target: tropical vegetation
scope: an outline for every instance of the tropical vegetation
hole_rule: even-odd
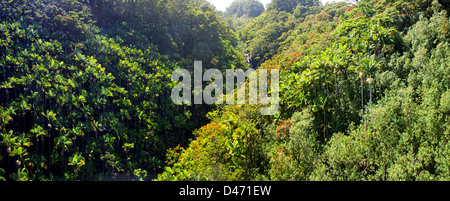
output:
[[[0,180],[12,181],[88,180],[224,181],[349,181],[385,181],[450,180],[450,2],[442,0],[364,0],[353,3],[341,2],[323,5],[319,0],[272,0],[266,10],[258,0],[237,0],[224,12],[216,11],[212,5],[204,0],[137,0],[133,1],[103,0],[0,0]],[[175,105],[171,99],[171,91],[178,83],[171,76],[176,69],[186,69],[192,73],[196,60],[203,62],[203,69],[248,69],[250,65],[259,69],[280,69],[280,108],[275,116],[260,116],[262,104],[254,105]]]

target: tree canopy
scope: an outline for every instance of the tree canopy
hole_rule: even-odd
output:
[[[450,23],[448,2],[436,0],[363,0],[354,4],[338,3],[322,5],[316,0],[273,0],[266,11],[257,0],[236,0],[224,14],[203,0],[142,0],[128,1],[106,0],[14,0],[0,0],[0,180],[12,181],[89,180],[224,181],[450,181]],[[249,69],[246,53],[257,71],[278,69],[280,73],[279,86],[279,111],[273,116],[260,116],[260,108],[268,105],[194,105],[190,104],[176,105],[171,100],[171,91],[179,82],[171,80],[174,70],[184,69],[193,74],[193,62],[201,59],[205,71],[213,68],[225,73],[225,69]]]
[[[237,0],[233,1],[224,14],[225,17],[238,17],[246,16],[252,18],[257,17],[264,12],[265,9],[263,4],[258,0]]]
[[[316,6],[320,4],[320,1],[318,0],[272,0],[272,1],[269,5],[268,10],[272,10],[289,12],[289,13],[294,11],[294,8],[295,10],[297,6],[305,6],[307,7]]]
[[[152,178],[154,174],[160,171],[165,159],[165,151],[179,144],[186,145],[193,130],[206,122],[206,113],[212,107],[204,106],[174,105],[169,97],[175,84],[171,79],[172,72],[177,68],[191,66],[194,59],[204,60],[206,66],[212,68],[225,68],[244,67],[242,56],[232,47],[236,40],[228,27],[218,20],[213,8],[202,1],[191,2],[183,1],[82,1],[71,0],[52,1],[0,1],[0,46],[0,112],[2,120],[0,124],[1,179],[12,180],[105,180],[120,179],[135,180]]]
[[[163,173],[158,176],[158,180],[258,180],[281,181],[307,180],[334,181],[387,181],[446,180],[450,178],[447,153],[450,133],[448,105],[449,77],[449,30],[448,5],[437,1],[384,1],[364,0],[355,5],[341,3],[315,7],[286,6],[291,9],[278,9],[283,7],[272,2],[272,7],[238,31],[243,51],[250,51],[258,61],[259,69],[280,69],[280,112],[274,116],[258,116],[259,106],[224,106],[210,114],[211,122],[199,130],[187,148],[179,147],[168,152],[168,158],[172,159]],[[231,122],[241,122],[238,126]]]

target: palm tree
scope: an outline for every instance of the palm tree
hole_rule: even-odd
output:
[[[361,80],[361,105],[363,113],[364,113],[364,96],[363,92],[364,86],[364,82],[367,74],[369,74],[369,78],[367,80],[368,84],[369,82],[370,94],[370,104],[372,109],[372,85],[374,80],[373,75],[376,71],[380,64],[380,62],[375,61],[375,56],[368,57],[363,55],[359,56],[363,58],[359,58],[358,64],[355,66],[350,67],[349,70],[352,70],[358,72]],[[364,115],[362,115],[362,118],[364,122]]]
[[[361,53],[357,58],[358,60],[356,65],[349,67],[348,71],[349,70],[351,70],[356,72],[359,73],[359,77],[361,80],[361,108],[363,112],[364,110],[364,92],[363,94],[364,86],[364,80],[366,76],[367,71],[368,71],[365,64],[366,63],[364,57],[363,59],[359,58],[363,56],[362,55]],[[364,123],[364,115],[362,115],[362,119]]]
[[[320,96],[320,97],[314,100],[314,104],[313,109],[315,112],[322,111],[323,119],[323,132],[324,142],[326,139],[326,137],[328,133],[328,123],[326,120],[326,113],[329,112],[330,112],[330,103],[327,97],[323,96]]]
[[[387,31],[384,27],[379,25],[380,24],[374,24],[376,25],[371,25],[370,28],[368,36],[367,35],[369,43],[371,43],[371,47],[373,44],[374,51],[374,55],[376,60],[379,60],[379,53],[381,53],[383,57],[384,55],[384,46],[387,44],[392,43],[392,34]]]
[[[377,61],[376,58],[376,56],[371,56],[369,60],[368,58],[365,64],[369,74],[369,78],[367,80],[368,85],[369,83],[370,97],[370,111],[372,117],[372,87],[374,80],[373,76],[378,68],[380,67],[381,61]]]
[[[330,66],[333,70],[334,75],[335,87],[336,101],[339,106],[339,100],[340,100],[339,96],[338,75],[339,77],[341,71],[344,66],[348,65],[348,62],[350,59],[349,49],[347,44],[343,45],[342,43],[334,43],[332,49],[327,49],[328,55],[329,55],[329,59],[328,61]]]
[[[327,126],[328,122],[327,121],[327,117],[326,113],[330,111],[330,102],[327,96],[328,86],[331,82],[329,79],[331,77],[332,69],[333,65],[329,65],[331,64],[330,58],[332,58],[330,51],[323,51],[320,55],[316,56],[310,66],[309,70],[305,71],[306,75],[314,83],[315,97],[312,103],[313,108],[313,112],[317,112],[321,111],[323,116],[323,132],[324,140],[326,140],[326,136],[328,132]],[[321,86],[323,90],[323,95],[320,95],[317,91],[317,85]]]

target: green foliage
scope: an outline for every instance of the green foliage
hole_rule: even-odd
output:
[[[297,6],[296,10],[285,10],[280,2],[273,2],[270,9],[255,19],[239,32],[240,38],[246,45],[244,50],[252,53],[253,59],[259,59],[259,69],[281,69],[280,84],[280,114],[273,117],[242,119],[240,124],[247,125],[258,120],[257,128],[260,134],[257,146],[252,148],[251,157],[257,159],[257,163],[236,163],[231,166],[242,171],[235,180],[283,180],[384,181],[449,180],[448,142],[449,138],[449,57],[448,16],[446,4],[441,4],[437,1],[377,1],[367,0],[351,6],[340,4],[308,8]],[[216,146],[207,154],[227,152],[227,147]],[[188,169],[196,169],[206,163],[193,163]],[[224,107],[220,112],[233,112],[235,107]],[[166,170],[160,177],[171,181]],[[169,166],[181,160],[170,156],[173,160]],[[318,38],[305,36],[317,33]],[[208,138],[205,144],[216,142]],[[230,133],[226,130],[215,135]],[[318,41],[320,45],[309,45]],[[252,113],[246,110],[242,115]],[[214,180],[207,177],[201,180]],[[309,10],[303,14],[302,9]]]
[[[279,47],[279,43],[277,43],[278,38],[285,32],[290,29],[292,29],[294,25],[292,16],[289,14],[284,12],[278,15],[275,11],[270,12],[266,12],[254,20],[244,28],[240,31],[241,40],[245,43],[247,47],[244,51],[249,52],[252,56],[254,60],[259,61],[257,65],[258,67],[261,63],[261,61],[267,60],[276,54]]]
[[[250,53],[255,65],[259,67],[266,62],[272,61],[274,56],[279,56],[284,59],[289,60],[297,60],[299,56],[318,53],[325,49],[326,44],[331,45],[329,37],[332,37],[330,33],[335,29],[338,24],[337,20],[347,5],[343,3],[329,5],[322,7],[314,3],[304,5],[300,4],[295,8],[294,12],[279,11],[269,9],[261,15],[253,20],[237,32],[242,43],[240,47],[241,52]],[[282,62],[275,62],[287,67],[292,64],[286,64]]]
[[[258,1],[235,1],[223,18],[204,0],[186,1],[179,0],[93,1],[62,0],[58,1],[12,1],[2,0],[0,4],[0,150],[0,180],[35,181],[58,180],[196,180],[213,181],[270,180],[274,181],[299,180],[384,181],[450,180],[450,174],[450,67],[450,33],[448,5],[441,1],[425,0],[402,1],[390,0],[364,0],[354,5],[339,3],[322,6],[318,1],[273,1],[264,13]],[[178,68],[192,69],[192,60],[202,60],[206,68],[228,69],[247,68],[242,53],[249,53],[256,67],[264,69],[280,69],[280,111],[274,116],[259,116],[260,105],[226,105],[220,106],[174,105],[169,97],[176,83],[171,80],[171,73]]]
[[[125,179],[148,180],[150,175],[162,170],[166,150],[180,143],[184,145],[195,128],[205,120],[204,116],[209,108],[195,106],[175,106],[170,99],[171,90],[176,83],[171,81],[171,72],[195,58],[204,59],[201,55],[210,57],[200,45],[196,50],[175,52],[168,56],[158,54],[168,49],[157,50],[159,39],[149,37],[161,30],[156,28],[170,22],[161,22],[157,19],[180,20],[171,7],[177,5],[187,9],[179,23],[184,25],[183,29],[191,29],[194,24],[198,29],[189,36],[181,36],[173,42],[189,46],[197,44],[208,44],[215,53],[209,60],[217,62],[208,67],[239,67],[244,63],[232,46],[233,36],[206,4],[197,5],[192,2],[140,1],[129,2],[101,1],[84,2],[71,0],[54,2],[48,1],[1,1],[0,48],[0,123],[1,179],[12,180],[102,180]],[[159,12],[160,17],[151,18],[153,29],[148,33],[135,18],[145,13],[137,14],[138,8],[150,13],[152,5],[162,6],[168,12]],[[110,5],[114,9],[103,9],[101,5]],[[128,27],[117,28],[118,24],[129,24]],[[172,33],[167,29],[162,29],[168,37]],[[135,29],[140,31],[130,35]]]
[[[287,12],[291,12],[298,6],[304,6],[308,7],[312,6],[316,6],[320,4],[320,2],[315,0],[273,0],[269,5],[268,9],[270,10],[283,11]]]
[[[258,150],[256,148],[261,138],[261,136],[257,129],[256,121],[244,116],[238,114],[247,114],[256,113],[256,108],[248,106],[231,106],[226,112],[215,111],[209,114],[212,122],[198,130],[194,133],[196,138],[192,140],[188,148],[177,147],[169,151],[167,156],[168,160],[168,165],[163,173],[158,176],[158,181],[172,180],[177,181],[181,180],[220,181],[225,181],[248,180],[254,177],[254,167],[258,159],[256,158]]]
[[[291,180],[307,180],[314,168],[313,163],[318,157],[321,149],[319,141],[318,142],[319,136],[314,127],[314,118],[307,110],[297,113],[292,116],[291,120],[287,120],[277,124],[274,135],[269,130],[268,141],[263,145],[268,147],[267,156],[269,160],[270,167],[268,171],[270,180],[286,181]]]
[[[104,32],[111,37],[120,37],[123,41],[123,45],[130,45],[138,49],[144,50],[155,45],[160,54],[168,55],[171,60],[180,61],[184,66],[192,65],[192,60],[202,60],[205,67],[219,69],[245,66],[234,47],[237,42],[231,30],[221,21],[219,21],[213,7],[203,0],[197,1],[172,0],[168,1],[153,0],[149,1],[143,0],[131,1],[92,1],[90,5],[92,12],[98,19],[97,23],[99,27],[104,28]]]
[[[239,18],[244,16],[252,18],[257,17],[264,12],[265,9],[263,4],[260,1],[256,0],[235,0],[237,1],[233,1],[224,14],[225,17],[232,17]]]

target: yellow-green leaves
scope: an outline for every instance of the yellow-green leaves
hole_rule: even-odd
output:
[[[41,114],[42,115],[49,121],[55,121],[56,119],[56,115],[52,110],[48,110],[44,113],[43,111]]]
[[[75,153],[74,155],[69,158],[69,162],[68,165],[70,166],[74,166],[79,172],[80,170],[80,168],[85,165],[85,158],[79,153]]]

